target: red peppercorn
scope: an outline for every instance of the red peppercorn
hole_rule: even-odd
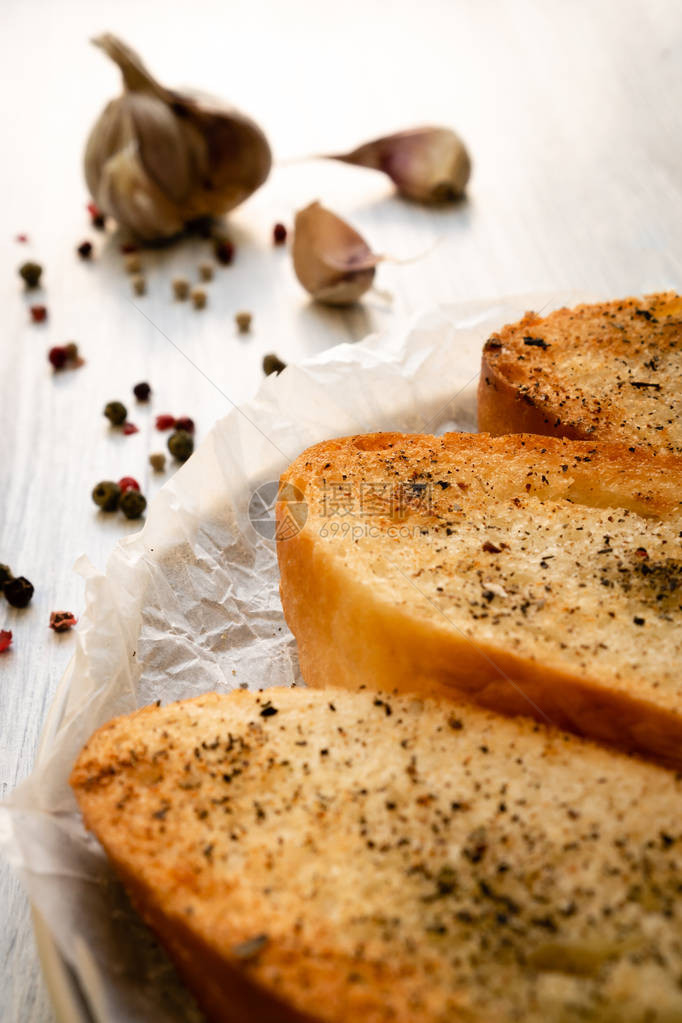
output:
[[[77,252],[81,259],[86,260],[90,258],[92,254],[93,247],[91,242],[85,239],[77,248]]]
[[[216,260],[223,265],[228,265],[232,263],[234,256],[234,246],[229,240],[216,240],[214,247],[214,252]]]
[[[47,317],[47,308],[43,305],[34,305],[30,307],[30,312],[31,318],[34,323],[40,323],[45,321]]]
[[[122,428],[124,435],[131,435],[139,432],[139,428],[131,422],[125,422]]]
[[[65,611],[51,612],[49,623],[49,627],[56,632],[63,632],[68,630],[77,624],[77,618],[71,612]]]
[[[194,433],[195,427],[194,421],[189,417],[181,417],[176,419],[174,425],[175,429],[183,430],[189,433]]]
[[[12,641],[12,630],[0,630],[0,653],[6,651],[9,647]]]
[[[87,209],[91,217],[92,226],[98,229],[103,229],[105,226],[106,217],[93,201],[87,204]]]
[[[29,239],[28,240],[28,235],[23,233],[17,235],[15,240],[19,243],[27,243]]]
[[[130,489],[133,489],[140,492],[140,487],[137,481],[133,477],[127,476],[122,478],[118,481],[118,485],[122,493]]]
[[[287,236],[287,229],[285,225],[279,222],[274,225],[273,232],[273,238],[274,244],[279,245],[283,244],[286,240]]]
[[[120,250],[122,254],[130,254],[135,253],[139,251],[139,246],[132,242],[129,242],[120,244]]]
[[[68,353],[65,346],[53,346],[48,353],[48,358],[55,370],[61,370],[65,365],[68,360]]]
[[[173,428],[175,424],[175,417],[169,414],[159,414],[156,418],[156,428],[160,431],[164,431]]]

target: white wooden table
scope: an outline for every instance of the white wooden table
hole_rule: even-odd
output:
[[[98,514],[88,495],[98,479],[133,474],[151,498],[165,479],[150,473],[146,457],[166,441],[153,427],[154,414],[163,411],[194,416],[200,441],[214,420],[257,388],[263,353],[274,350],[288,362],[382,327],[393,317],[435,303],[534,290],[572,288],[615,296],[680,286],[682,274],[682,9],[676,0],[484,0],[480,2],[347,0],[335,4],[312,0],[169,3],[5,0],[0,9],[0,66],[3,70],[0,252],[2,311],[0,353],[0,560],[33,580],[37,591],[29,610],[17,612],[0,602],[0,627],[14,631],[13,650],[0,656],[0,783],[3,796],[30,771],[46,709],[73,647],[72,635],[55,636],[46,626],[52,609],[81,611],[84,588],[72,565],[83,552],[100,568],[116,539],[138,526]],[[179,272],[192,277],[209,246],[201,241],[144,255],[150,294],[133,302],[116,241],[89,229],[80,155],[87,130],[104,102],[119,91],[118,73],[86,40],[108,28],[137,47],[163,82],[198,86],[231,99],[264,125],[279,163],[267,185],[232,218],[236,264],[218,271],[204,312],[170,300],[170,279]],[[392,303],[376,296],[348,313],[311,306],[292,274],[288,251],[271,247],[271,225],[317,197],[358,225],[375,249],[403,259],[438,246],[417,263],[380,266],[376,283],[393,294]],[[473,153],[474,171],[468,202],[445,210],[428,210],[397,201],[382,176],[334,164],[291,162],[296,156],[348,147],[374,135],[424,122],[450,124],[460,131]],[[52,1018],[33,944],[27,900],[4,863],[0,872],[0,1018],[9,1023],[41,1023]],[[43,263],[48,323],[32,326],[16,267],[30,257]],[[83,369],[54,376],[45,357],[50,345],[77,339],[87,361]],[[130,438],[112,434],[100,411],[111,399],[124,400],[141,431]],[[130,387],[145,378],[155,390],[151,407],[135,406]],[[253,332],[238,336],[232,318],[239,308],[254,312]],[[87,237],[96,244],[92,264],[79,262],[74,247]],[[27,232],[29,245],[13,239]]]

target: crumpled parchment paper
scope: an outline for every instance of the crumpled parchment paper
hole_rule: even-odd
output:
[[[86,606],[78,633],[76,651],[57,692],[34,771],[0,809],[0,846],[20,873],[32,901],[48,925],[60,951],[73,970],[93,1018],[102,1023],[168,1023],[201,1018],[159,947],[131,910],[96,841],[83,828],[68,782],[71,765],[91,733],[106,720],[161,698],[164,703],[206,692],[289,684],[300,680],[295,645],[281,612],[275,544],[259,535],[248,517],[249,500],[258,485],[275,480],[288,463],[310,444],[333,437],[382,430],[439,433],[446,429],[475,430],[475,398],[482,344],[493,330],[533,309],[544,312],[580,299],[574,294],[532,296],[440,308],[357,344],[343,344],[264,381],[256,397],[218,422],[189,462],[164,487],[150,507],[143,531],[118,542],[102,575],[82,557],[76,566],[86,581]]]

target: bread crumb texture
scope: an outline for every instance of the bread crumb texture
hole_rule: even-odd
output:
[[[534,313],[494,334],[485,345],[480,388],[480,429],[498,433],[517,432],[530,415],[535,414],[534,429],[538,432],[623,441],[650,449],[682,453],[682,296],[669,292],[599,304],[561,309],[543,318]]]
[[[385,644],[384,659],[401,671],[401,640],[416,621],[427,629],[411,641],[411,665],[457,674],[459,662],[467,673],[472,654],[480,654],[475,670],[492,678],[504,663],[508,675],[524,664],[540,666],[546,673],[548,688],[560,673],[592,682],[608,693],[620,691],[673,711],[682,711],[682,457],[631,452],[626,446],[519,435],[495,438],[479,434],[418,435],[379,434],[328,442],[305,451],[284,476],[305,494],[309,514],[303,533],[279,545],[284,608],[305,655],[308,633],[313,634],[318,654],[332,635],[335,657],[352,648],[352,658]],[[374,611],[381,624],[355,645],[354,636]],[[291,593],[290,577],[301,591],[297,571],[307,574],[306,593]]]
[[[71,780],[88,826],[95,832],[122,876],[135,878],[136,902],[147,917],[164,921],[157,929],[182,962],[182,933],[192,933],[205,951],[295,1012],[286,1018],[325,1021],[538,1021],[670,1021],[682,1019],[682,789],[679,775],[523,719],[506,719],[477,708],[368,691],[275,690],[211,695],[118,719],[98,731],[79,756]],[[229,989],[224,989],[225,1015],[213,1009],[214,1019],[242,1019],[229,1014]],[[202,999],[200,962],[195,990]]]

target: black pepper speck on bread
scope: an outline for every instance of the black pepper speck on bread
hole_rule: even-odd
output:
[[[117,719],[94,734],[74,767],[71,781],[88,827],[96,833],[144,917],[155,927],[212,1021],[304,1021],[322,1023],[446,1023],[576,1023],[587,1020],[633,1023],[682,1020],[682,783],[677,775],[523,719],[509,720],[476,708],[373,692],[272,690],[211,695]]]

